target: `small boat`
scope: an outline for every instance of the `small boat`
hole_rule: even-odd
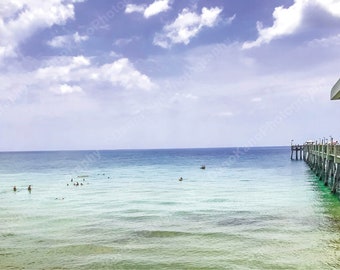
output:
[[[203,169],[203,170],[207,168],[205,167],[207,166],[203,165],[199,168],[202,169]]]

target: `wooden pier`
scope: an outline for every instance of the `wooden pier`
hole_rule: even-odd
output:
[[[340,194],[340,145],[332,140],[328,143],[320,142],[322,143],[313,142],[309,142],[304,144],[302,149],[303,155],[303,159],[315,173],[321,181],[323,181],[325,185],[330,187],[332,193],[336,193]]]
[[[291,159],[293,159],[293,154],[295,150],[296,156],[296,161],[298,158],[298,151],[300,151],[300,160],[301,158],[301,150],[303,153],[303,159],[315,173],[319,178],[325,185],[330,187],[332,194],[338,193],[340,199],[340,146],[337,141],[334,143],[332,136],[329,143],[327,139],[319,140],[319,144],[317,141],[309,141],[303,144],[302,151],[299,145],[293,145],[293,139],[291,142]],[[331,90],[330,100],[340,100],[340,78],[333,87]]]

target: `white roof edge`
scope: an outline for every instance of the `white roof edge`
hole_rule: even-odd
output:
[[[340,78],[332,88],[330,97],[332,101],[333,100],[340,99]]]

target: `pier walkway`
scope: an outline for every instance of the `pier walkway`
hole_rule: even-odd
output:
[[[339,186],[340,178],[340,145],[331,141],[331,143],[322,143],[312,142],[305,143],[302,147],[303,159],[310,167],[324,184],[330,187],[332,193],[340,193],[340,184]],[[292,152],[291,159],[293,155],[293,145],[292,146]],[[296,152],[296,160],[297,158],[297,149]]]

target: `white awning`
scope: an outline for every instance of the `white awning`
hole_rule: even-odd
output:
[[[331,100],[335,100],[340,99],[340,78],[335,85],[333,87],[331,91]]]

